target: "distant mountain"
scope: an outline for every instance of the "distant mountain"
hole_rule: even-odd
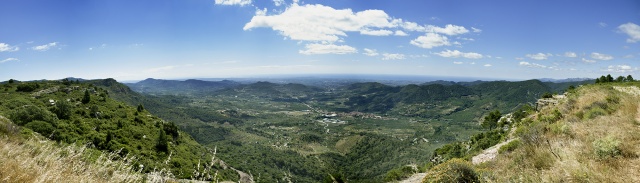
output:
[[[192,79],[187,80],[183,81],[173,80],[165,80],[149,78],[142,81],[135,83],[126,83],[126,85],[136,92],[152,94],[186,94],[193,93],[208,92],[220,90],[240,85],[240,83],[233,81],[228,80],[216,81],[207,81]]]
[[[574,78],[560,79],[544,78],[540,78],[542,79],[537,79],[544,82],[562,83],[569,82],[577,82],[593,80],[595,79],[591,78]]]

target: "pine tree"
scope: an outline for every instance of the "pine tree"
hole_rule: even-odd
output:
[[[85,90],[84,96],[82,100],[82,103],[85,104],[89,103],[91,100],[91,98],[88,90]]]

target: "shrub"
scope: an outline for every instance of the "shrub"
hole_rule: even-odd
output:
[[[35,83],[24,83],[19,85],[18,84],[16,91],[21,92],[31,92],[39,88],[40,86],[39,84]]]
[[[593,142],[592,144],[595,151],[595,153],[600,159],[611,157],[615,157],[619,155],[620,155],[620,150],[619,145],[620,147],[620,141],[611,136],[606,136],[608,137],[598,139]]]
[[[52,134],[54,132],[55,128],[50,123],[42,121],[36,120],[31,122],[30,122],[25,125],[26,128],[29,128],[36,132],[37,132],[44,136],[48,136]]]
[[[452,159],[442,164],[438,165],[434,167],[429,171],[425,177],[422,182],[432,183],[433,182],[456,182],[463,183],[480,182],[478,174],[473,166],[468,162],[461,159]]]
[[[587,119],[593,119],[599,116],[602,116],[607,114],[607,111],[601,108],[597,107],[589,109],[586,113],[585,113],[583,117]]]
[[[501,154],[505,152],[510,152],[514,150],[518,147],[520,146],[520,140],[516,139],[500,147],[498,151]]]

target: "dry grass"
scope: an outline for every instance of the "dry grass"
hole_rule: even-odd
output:
[[[93,162],[87,160],[87,149],[84,147],[70,146],[60,147],[52,142],[36,140],[10,140],[6,137],[0,137],[0,182],[108,182],[141,182],[143,178],[142,174],[133,171],[132,166],[133,158],[126,158],[115,161],[116,153],[102,154]]]
[[[538,121],[532,122],[546,126],[539,134],[539,140],[524,144],[512,152],[499,155],[497,161],[487,163],[479,166],[479,168],[492,172],[484,177],[487,182],[640,182],[640,124],[637,120],[640,100],[640,96],[625,93],[615,90],[611,86],[591,85],[581,88],[566,102],[557,107],[563,112],[563,117],[560,121],[549,124]],[[589,117],[585,117],[588,112],[595,108],[600,108],[607,112]],[[546,109],[540,113],[549,114],[554,109]]]

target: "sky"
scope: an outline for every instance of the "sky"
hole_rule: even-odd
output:
[[[180,78],[228,78],[270,75],[331,74],[365,74],[495,78],[512,79],[557,78],[592,78],[608,74],[615,76],[640,74],[640,1],[634,0],[497,0],[489,1],[467,0],[365,0],[135,0],[69,0],[61,1],[39,0],[1,0],[0,5],[0,81],[12,79],[22,80],[55,79],[74,77],[90,79],[113,78],[120,80],[139,80],[147,78],[175,79]]]

